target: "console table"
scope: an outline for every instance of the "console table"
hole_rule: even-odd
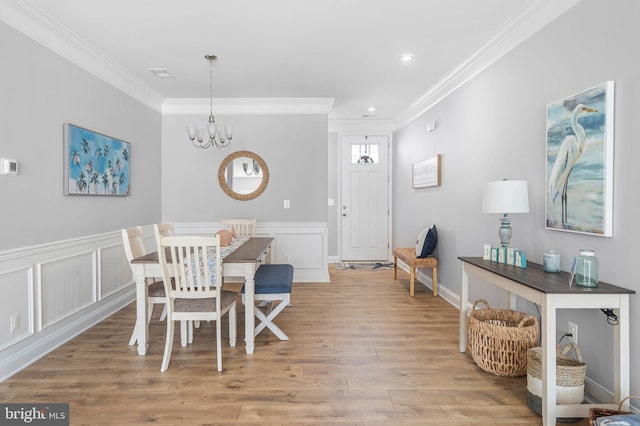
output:
[[[613,308],[619,320],[619,325],[612,327],[614,331],[614,401],[618,401],[629,395],[630,388],[629,297],[634,291],[602,282],[595,288],[581,287],[574,285],[569,288],[569,274],[565,272],[555,273],[544,272],[540,264],[529,262],[525,269],[486,260],[479,257],[459,257],[462,265],[462,284],[460,297],[459,352],[465,352],[467,345],[467,321],[470,308],[468,298],[469,277],[473,276],[503,289],[507,292],[507,309],[514,307],[516,295],[541,306],[542,339],[541,344],[543,386],[542,391],[542,415],[543,425],[556,425],[556,417],[588,417],[588,409],[594,407],[608,407],[617,410],[618,404],[591,404],[556,405],[556,309]],[[628,409],[626,402],[624,409]]]

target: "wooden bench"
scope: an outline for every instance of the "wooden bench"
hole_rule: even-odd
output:
[[[416,273],[416,268],[430,267],[432,270],[433,296],[437,296],[437,271],[438,261],[435,257],[417,258],[415,248],[396,248],[393,250],[394,258],[394,279],[397,279],[397,263],[399,259],[409,266],[410,270],[410,296],[414,296],[414,285]]]

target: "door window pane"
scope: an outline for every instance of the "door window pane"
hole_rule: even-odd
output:
[[[377,164],[379,161],[378,144],[351,144],[351,164]]]

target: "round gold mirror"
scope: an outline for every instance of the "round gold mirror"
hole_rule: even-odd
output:
[[[261,157],[254,153],[249,151],[238,151],[230,154],[221,162],[218,173],[218,180],[221,187],[226,194],[235,199],[240,200],[250,200],[255,198],[262,194],[266,188],[269,178],[269,173],[267,165]]]

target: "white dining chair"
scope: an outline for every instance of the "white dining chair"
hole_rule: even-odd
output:
[[[170,236],[175,235],[175,231],[173,223],[160,223],[153,225],[156,247],[159,248],[159,242],[160,236]],[[165,306],[161,315],[160,321],[166,319],[166,306]],[[186,343],[183,343],[183,346],[186,346]]]
[[[171,236],[175,235],[175,229],[173,223],[158,223],[153,225],[155,238],[156,240],[156,244],[159,248],[159,242],[160,236]]]
[[[156,244],[159,251],[160,249],[160,237],[175,236],[175,228],[173,223],[158,223],[153,225]],[[185,347],[189,344],[193,344],[193,329],[201,327],[199,321],[194,322],[190,321],[186,323],[186,328],[181,326],[181,346]],[[162,313],[161,320],[163,320],[166,316],[166,306]]]
[[[128,228],[121,230],[125,254],[130,266],[133,259],[140,257],[146,254],[144,243],[142,228],[139,226]],[[148,278],[148,295],[147,299],[148,309],[148,317],[150,322],[155,304],[162,304],[165,308],[162,313],[160,320],[164,320],[166,316],[166,297],[164,285],[161,279],[154,279]],[[135,344],[137,336],[137,330],[135,327],[129,342],[129,346]]]
[[[222,289],[222,267],[219,235],[211,237],[206,236],[174,236],[160,237],[159,257],[164,280],[174,277],[174,288],[165,284],[165,291],[167,295],[167,330],[165,348],[161,369],[162,373],[167,370],[170,361],[174,337],[174,321],[181,321],[181,328],[185,328],[184,321],[208,320],[216,322],[216,346],[218,371],[222,372],[222,332],[221,321],[224,314],[229,313],[229,342],[231,347],[235,347],[237,338],[236,315],[236,305],[237,293]]]
[[[252,237],[256,237],[256,219],[254,218],[252,219],[223,219],[221,222],[222,227],[229,230],[234,238]]]

